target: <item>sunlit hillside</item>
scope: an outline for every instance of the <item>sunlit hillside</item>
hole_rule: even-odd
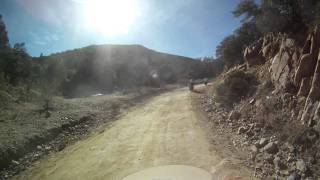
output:
[[[96,93],[108,93],[121,90],[146,86],[158,87],[166,84],[179,83],[186,84],[190,78],[200,79],[198,78],[212,77],[222,70],[222,65],[213,60],[210,62],[204,62],[185,57],[173,55],[157,52],[139,45],[95,45],[87,47],[54,54],[50,56],[35,58],[39,62],[44,61],[50,70],[56,71],[57,75],[54,80],[62,92],[64,96],[70,97],[90,95]]]

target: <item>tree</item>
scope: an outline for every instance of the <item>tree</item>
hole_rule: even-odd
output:
[[[257,29],[256,25],[252,22],[245,22],[237,29],[236,29],[232,35],[226,37],[219,45],[216,50],[216,56],[220,59],[222,59],[227,67],[228,68],[232,67],[234,65],[239,64],[244,62],[243,58],[243,54],[244,48],[257,40],[261,35],[260,31]]]
[[[5,24],[2,18],[2,16],[0,13],[0,46],[1,50],[3,48],[8,48],[9,46],[9,40],[8,38],[6,29]]]
[[[261,2],[258,6],[253,0],[244,0],[239,3],[233,12],[234,16],[237,17],[244,16],[242,21],[247,22],[249,21],[256,24],[258,28],[262,33],[275,32],[283,32],[289,34],[294,34],[302,31],[306,29],[308,25],[313,24],[316,20],[317,14],[320,14],[316,6],[320,3],[316,0],[261,0]]]
[[[259,10],[258,5],[253,1],[255,0],[245,0],[241,2],[237,5],[237,6],[233,12],[232,12],[235,17],[239,17],[243,15],[244,15],[244,19],[242,20],[243,22],[246,21],[250,20],[251,18],[257,16],[259,14]]]

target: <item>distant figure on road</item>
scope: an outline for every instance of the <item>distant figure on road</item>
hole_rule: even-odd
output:
[[[194,83],[193,79],[190,79],[189,84],[189,90],[192,91],[193,91],[194,87]]]
[[[207,86],[208,82],[208,78],[204,78],[203,83],[204,81],[205,86]]]

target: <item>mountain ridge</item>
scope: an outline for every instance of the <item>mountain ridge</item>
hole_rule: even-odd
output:
[[[110,93],[116,91],[146,86],[157,87],[167,84],[178,83],[186,84],[190,78],[196,79],[214,76],[219,70],[221,66],[216,66],[218,62],[204,62],[182,56],[159,52],[145,47],[141,45],[112,45],[108,44],[104,45],[92,45],[77,49],[69,50],[47,56],[40,56],[34,60],[46,63],[49,70],[56,69],[60,71],[55,74],[49,74],[48,77],[56,77],[57,88],[66,97],[72,97],[87,96],[96,93]]]
[[[48,54],[43,56],[51,56],[64,53],[71,51],[84,49],[88,48],[99,47],[111,47],[115,48],[119,47],[123,48],[128,47],[135,47],[144,49],[152,51],[156,53],[166,54],[169,55],[185,58],[192,60],[197,60],[197,58],[190,57],[178,54],[156,50],[145,46],[146,45],[138,44],[93,44],[89,45],[73,49],[69,49],[56,52]],[[36,58],[38,57],[33,57]]]

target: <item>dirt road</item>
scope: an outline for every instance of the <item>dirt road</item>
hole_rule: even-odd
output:
[[[179,89],[154,97],[143,104],[133,108],[128,112],[122,115],[119,120],[113,122],[105,127],[104,131],[94,134],[86,139],[68,147],[62,151],[46,159],[39,162],[15,179],[28,179],[37,180],[50,179],[54,180],[91,179],[120,180],[129,175],[147,168],[168,165],[186,165],[200,168],[213,173],[214,179],[221,179],[227,175],[241,176],[241,179],[250,179],[245,168],[238,167],[229,169],[228,162],[215,153],[206,132],[208,131],[201,121],[191,104],[191,96],[187,89]]]

